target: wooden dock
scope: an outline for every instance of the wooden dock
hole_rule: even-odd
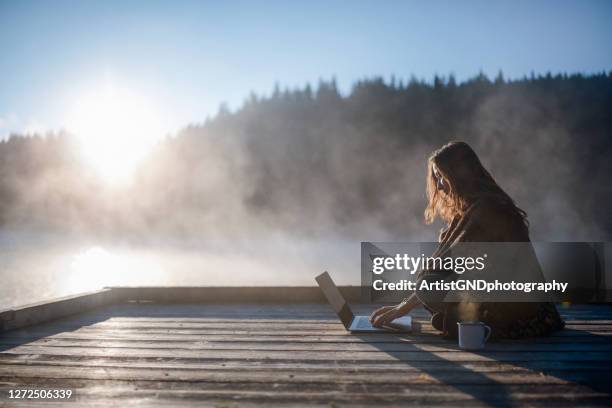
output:
[[[66,401],[54,404],[72,406],[126,406],[130,405],[235,407],[240,406],[323,406],[327,407],[386,406],[603,406],[612,404],[612,305],[580,305],[559,308],[567,323],[567,328],[550,337],[490,343],[483,352],[460,351],[455,342],[442,339],[429,326],[426,313],[421,310],[415,314],[422,325],[422,333],[412,335],[384,334],[349,335],[315,288],[278,288],[278,298],[261,299],[259,289],[169,288],[128,289],[118,288],[86,295],[97,299],[91,303],[87,297],[73,297],[53,306],[57,320],[43,322],[33,316],[47,308],[42,304],[0,313],[6,330],[0,334],[0,406],[41,406],[39,401],[18,401],[7,399],[8,388],[75,389],[77,403]],[[373,306],[357,305],[355,311],[369,313]],[[344,288],[346,296],[355,297],[350,288]],[[85,312],[76,315],[75,304]],[[197,298],[206,302],[193,303]]]

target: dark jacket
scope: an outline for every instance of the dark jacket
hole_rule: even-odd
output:
[[[546,302],[487,302],[481,303],[468,301],[449,303],[442,302],[440,294],[436,296],[417,291],[417,295],[425,307],[433,313],[432,324],[450,338],[456,336],[457,320],[480,320],[492,327],[492,336],[498,338],[513,338],[546,335],[565,326],[553,304]],[[512,205],[494,197],[486,197],[478,200],[468,208],[462,216],[455,217],[446,229],[440,233],[439,244],[433,257],[444,257],[460,242],[530,242],[528,229],[519,214],[514,211]],[[417,286],[423,280],[437,280],[453,273],[453,271],[423,270],[418,275]],[[537,265],[537,259],[530,243],[529,255]],[[464,318],[466,314],[471,315],[469,319]]]

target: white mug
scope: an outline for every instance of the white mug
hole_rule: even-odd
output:
[[[458,328],[458,344],[461,349],[472,350],[479,350],[484,348],[486,342],[489,338],[491,334],[491,328],[482,322],[478,321],[467,321],[463,322],[457,322]]]

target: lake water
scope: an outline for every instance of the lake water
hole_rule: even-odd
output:
[[[62,296],[100,289],[106,286],[285,286],[315,285],[314,277],[324,270],[329,270],[338,284],[355,285],[360,284],[360,242],[334,239],[300,240],[283,237],[255,240],[216,242],[191,242],[187,245],[174,243],[137,245],[117,244],[87,238],[21,231],[0,233],[0,274],[2,281],[0,288],[0,310]]]

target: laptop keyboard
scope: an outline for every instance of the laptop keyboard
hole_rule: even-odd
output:
[[[354,327],[356,328],[354,329],[367,329],[372,327],[367,316],[358,316],[356,317],[357,321]]]

